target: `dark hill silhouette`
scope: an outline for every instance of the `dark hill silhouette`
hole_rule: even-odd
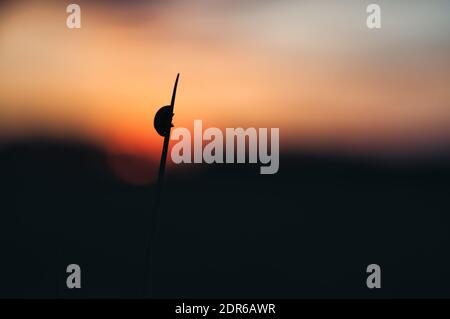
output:
[[[158,297],[411,297],[450,297],[450,259],[448,254],[450,222],[450,166],[447,161],[397,162],[378,162],[356,157],[340,157],[323,154],[281,154],[279,174],[259,176],[259,165],[208,165],[168,168],[161,208],[155,267],[155,292]],[[94,147],[83,143],[46,140],[34,140],[0,146],[1,201],[0,212],[0,297],[141,297],[144,284],[145,232],[150,230],[146,221],[153,206],[153,185],[135,186],[123,182],[111,172],[106,154]],[[381,264],[383,289],[371,292],[365,286],[365,267],[371,263]],[[82,270],[82,290],[66,289],[66,265],[78,263]]]

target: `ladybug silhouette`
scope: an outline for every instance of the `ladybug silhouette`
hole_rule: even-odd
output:
[[[154,120],[154,127],[158,134],[166,138],[170,138],[170,131],[173,126],[172,121],[174,114],[173,112],[174,108],[177,86],[180,74],[178,72],[175,82],[172,95],[171,104],[164,106],[159,109],[155,115]],[[164,154],[164,149],[163,152]]]
[[[158,134],[165,137],[169,136],[171,127],[173,127],[172,120],[173,116],[174,116],[172,107],[170,105],[166,105],[166,106],[161,107],[157,112],[154,118],[154,127]]]

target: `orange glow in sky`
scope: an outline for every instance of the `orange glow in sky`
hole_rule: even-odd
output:
[[[427,18],[420,16],[420,4],[412,11],[400,10],[397,4],[390,4],[393,14],[385,19],[382,30],[372,32],[365,27],[365,6],[356,1],[338,7],[332,2],[270,2],[263,4],[254,3],[239,7],[219,1],[215,4],[206,1],[174,2],[164,4],[96,5],[82,1],[82,29],[72,31],[66,27],[65,2],[28,2],[6,5],[0,19],[0,136],[9,138],[35,133],[86,137],[112,151],[149,155],[158,160],[162,141],[152,128],[153,116],[159,107],[170,103],[170,96],[175,75],[180,72],[181,76],[175,109],[174,125],[192,128],[193,119],[202,119],[206,126],[223,127],[280,127],[282,148],[297,148],[321,145],[335,149],[358,149],[378,152],[401,148],[423,148],[431,144],[448,143],[450,135],[450,63],[448,59],[450,47],[443,42],[450,29],[450,23],[439,7],[428,6]]]

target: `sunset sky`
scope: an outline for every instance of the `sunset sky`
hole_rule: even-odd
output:
[[[66,28],[66,3],[62,1],[13,1],[0,4],[0,140],[11,140],[17,137],[41,135],[85,138],[112,151],[152,155],[159,154],[162,141],[152,127],[153,117],[158,108],[169,103],[173,82],[177,73],[181,73],[175,110],[174,125],[191,128],[195,119],[202,119],[205,127],[280,127],[281,149],[320,148],[381,154],[393,152],[422,152],[450,146],[450,1],[200,1],[133,1],[121,4],[117,1],[81,1],[82,29]],[[366,6],[372,2],[380,3],[382,10],[382,29],[373,31],[366,27]]]

